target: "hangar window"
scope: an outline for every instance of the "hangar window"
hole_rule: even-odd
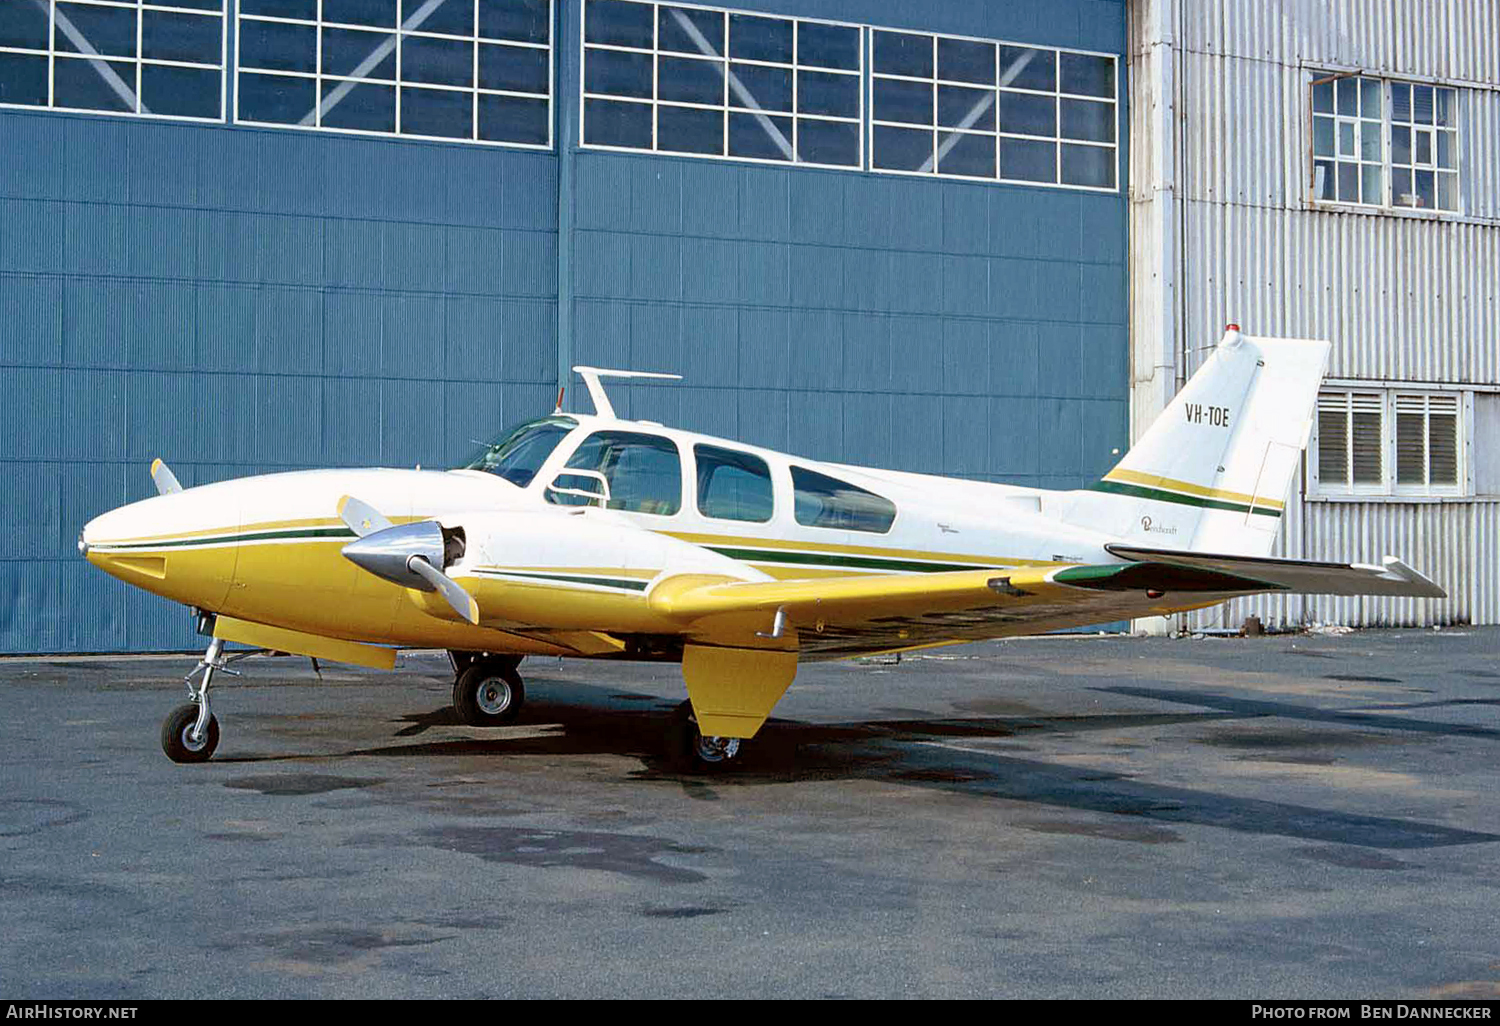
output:
[[[886,534],[891,528],[896,514],[895,504],[882,497],[852,484],[793,465],[790,469],[794,487],[794,512],[797,523],[807,526]]]
[[[1108,55],[1019,46],[992,41],[875,29],[871,31],[872,167],[876,170],[1112,190],[1116,189],[1117,145],[1116,57]]]
[[[857,26],[724,10],[624,0],[585,0],[582,142],[585,146],[837,167],[862,166],[862,30]]]
[[[774,507],[773,488],[769,467],[763,459],[745,452],[701,444],[693,446],[697,469],[698,509],[703,516],[718,519],[764,523],[771,519]]]
[[[1431,496],[1467,494],[1464,465],[1463,396],[1447,393],[1376,391],[1325,391],[1319,394],[1316,451],[1316,495]]]
[[[1458,133],[1458,92],[1454,88],[1373,78],[1353,74],[1313,72],[1310,87],[1312,146],[1310,194],[1315,201],[1376,207],[1458,212],[1459,202]]]
[[[552,20],[551,0],[239,0],[236,122],[546,148],[551,146]]]
[[[223,120],[224,17],[223,0],[163,0],[159,4],[132,0],[3,0],[0,4],[0,105],[213,121]]]

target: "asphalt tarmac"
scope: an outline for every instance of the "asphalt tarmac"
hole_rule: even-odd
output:
[[[807,666],[735,773],[702,778],[673,774],[657,752],[682,686],[675,665],[527,660],[528,703],[519,725],[485,731],[459,725],[448,704],[452,677],[441,655],[411,655],[392,674],[325,666],[319,683],[306,660],[254,658],[214,694],[224,739],[210,764],[174,765],[158,749],[159,721],[183,699],[192,658],[0,659],[0,999],[331,997],[959,997],[1500,998],[1500,988],[1500,628],[1244,639],[1055,638],[972,645],[884,662]]]

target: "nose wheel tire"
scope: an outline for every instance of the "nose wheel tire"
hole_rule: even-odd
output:
[[[704,773],[721,772],[733,766],[742,748],[742,739],[702,735],[690,701],[684,701],[675,709],[667,737],[668,758],[672,765],[682,771]]]
[[[195,704],[185,704],[176,708],[162,723],[161,742],[164,753],[173,761],[179,763],[201,763],[210,759],[219,743],[220,731],[216,718],[210,715],[204,735],[200,740],[194,740],[192,735],[199,715],[199,707]]]
[[[521,678],[513,666],[486,660],[471,665],[458,676],[453,688],[453,705],[461,721],[467,725],[482,727],[509,724],[517,719],[525,699],[524,685]]]

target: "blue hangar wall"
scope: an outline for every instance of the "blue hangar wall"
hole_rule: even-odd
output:
[[[0,106],[0,514],[7,544],[0,558],[0,653],[177,650],[198,647],[184,610],[107,578],[76,555],[78,528],[98,512],[152,494],[148,462],[162,455],[186,485],[279,470],[332,465],[452,465],[506,424],[547,411],[566,380],[568,409],[588,405],[566,368],[576,363],[682,372],[682,384],[620,389],[620,412],[828,459],[1052,487],[1075,487],[1098,477],[1127,443],[1125,5],[1115,0],[969,0],[923,5],[854,0],[766,0],[724,6],[783,15],[1117,55],[1116,189],[1085,190],[870,171],[872,59],[865,48],[862,169],[832,169],[580,147],[581,2],[556,0],[552,148],[535,149],[251,126],[234,120],[236,18],[225,18],[225,120],[217,124]],[[0,105],[4,95],[6,38],[0,30]]]

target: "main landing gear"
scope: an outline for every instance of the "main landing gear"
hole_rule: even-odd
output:
[[[729,768],[740,752],[741,739],[702,735],[690,700],[684,701],[674,710],[667,734],[667,757],[673,768],[687,772],[716,772]]]
[[[461,653],[449,652],[456,678],[453,688],[453,706],[460,720],[467,725],[481,727],[506,725],[516,720],[525,701],[525,689],[517,668],[523,657],[480,653]]]

